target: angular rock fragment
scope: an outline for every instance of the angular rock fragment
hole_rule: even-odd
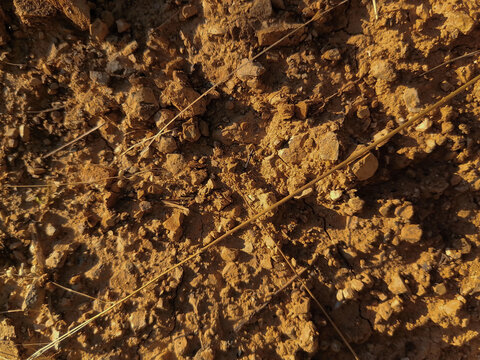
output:
[[[370,72],[372,76],[378,79],[387,81],[388,82],[392,82],[396,80],[397,76],[397,75],[393,66],[391,63],[385,60],[375,60],[371,65],[371,67]]]
[[[405,293],[409,291],[403,280],[399,274],[395,273],[391,279],[390,283],[388,285],[388,289],[395,295],[399,295]]]
[[[260,76],[265,72],[265,68],[262,65],[255,62],[252,62],[245,58],[241,62],[237,71],[237,76],[243,81],[244,81],[256,78]]]
[[[95,40],[99,42],[103,41],[108,34],[109,30],[108,31],[108,27],[101,19],[97,18],[90,26],[90,34]]]
[[[419,224],[408,224],[403,227],[401,231],[400,238],[405,241],[412,243],[415,243],[421,240],[423,232]]]
[[[368,153],[368,154],[353,164],[352,169],[355,176],[361,181],[366,180],[373,176],[378,168],[378,161],[376,157],[372,153]]]
[[[193,89],[176,82],[170,81],[164,91],[163,96],[180,111],[186,108],[190,104],[198,98],[201,95]],[[206,100],[202,98],[186,111],[184,113],[184,117],[192,117],[202,115],[206,110]]]
[[[318,154],[320,159],[326,161],[334,161],[338,160],[339,154],[339,142],[337,136],[334,132],[328,132],[322,136],[319,143],[318,148]]]
[[[53,5],[58,9],[68,18],[76,25],[82,30],[88,30],[90,23],[90,9],[88,5],[86,0],[46,0]]]
[[[403,95],[403,99],[408,111],[412,113],[416,113],[420,111],[421,109],[419,108],[420,104],[420,101],[417,89],[413,88],[406,88],[404,91]]]
[[[302,39],[305,29],[301,24],[282,24],[262,29],[257,32],[257,36],[260,46],[266,46],[271,45],[280,39],[288,33],[294,29],[302,27],[288,38],[282,41],[278,46],[290,46],[297,45]]]
[[[179,210],[174,210],[173,214],[166,220],[163,223],[164,228],[168,231],[168,235],[169,239],[173,241],[177,241],[181,236],[183,233],[182,225],[184,217],[184,214]]]

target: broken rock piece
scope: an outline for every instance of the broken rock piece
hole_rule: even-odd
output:
[[[378,168],[378,161],[376,157],[372,153],[368,153],[368,154],[359,160],[352,166],[352,170],[356,177],[361,181],[366,180],[373,176]]]
[[[163,223],[164,228],[168,231],[168,235],[169,239],[173,241],[177,241],[181,236],[183,233],[182,225],[184,217],[184,214],[179,210],[174,210],[173,214],[165,221]]]
[[[237,71],[237,76],[243,81],[244,81],[256,78],[260,76],[265,72],[265,68],[261,65],[255,62],[252,62],[245,58],[241,62]]]
[[[164,91],[163,96],[180,111],[184,109],[194,101],[201,95],[193,89],[177,82],[170,81]],[[203,98],[199,100],[187,110],[183,113],[185,117],[191,117],[201,115],[206,112],[206,100]]]
[[[86,0],[47,0],[59,10],[76,25],[82,30],[88,30],[90,23],[90,9],[88,5]]]
[[[266,46],[271,45],[282,38],[284,36],[291,31],[300,27],[302,27],[286,39],[285,39],[278,45],[283,46],[290,46],[297,45],[302,39],[305,29],[302,24],[283,24],[269,27],[265,29],[262,29],[257,32],[257,36],[260,46]]]
[[[334,132],[328,132],[320,139],[318,151],[319,157],[322,160],[330,161],[334,161],[338,160],[339,154],[339,142],[337,136]]]

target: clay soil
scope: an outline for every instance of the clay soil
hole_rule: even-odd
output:
[[[2,0],[0,7],[0,359],[25,359],[46,344],[91,317],[234,227],[324,172],[365,144],[415,115],[479,73],[476,50],[480,48],[480,3],[476,0],[377,0],[378,19],[371,0],[351,0],[322,16],[252,62],[246,61],[289,31],[339,2],[322,0],[192,0],[111,0]],[[478,83],[356,163],[338,172],[167,275],[43,355],[42,359],[353,359],[352,354],[275,247],[277,243],[361,359],[477,359],[480,355],[480,169],[480,87]],[[241,65],[241,69],[169,125],[170,120],[196,98]],[[127,148],[163,130],[163,135],[126,153]],[[91,130],[95,130],[74,144],[46,155]]]

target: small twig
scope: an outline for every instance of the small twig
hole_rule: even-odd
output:
[[[470,53],[465,54],[450,60],[446,61],[439,65],[417,76],[418,77],[423,76],[440,68],[446,65],[461,59],[476,55],[476,54],[480,53],[480,50],[477,50]]]
[[[43,156],[41,157],[44,159],[49,157],[54,154],[71,145],[85,137],[91,133],[97,130],[106,124],[106,122],[103,122],[98,125],[71,141]]]
[[[376,0],[372,0],[373,2],[373,7],[376,21],[377,19],[378,21],[378,11],[377,7]]]
[[[110,302],[102,300],[98,298],[93,297],[87,294],[82,293],[69,288],[63,286],[55,282],[51,281],[49,282],[52,283],[52,284],[66,291],[71,292],[78,295],[94,300],[97,300],[104,303],[110,303]]]
[[[51,112],[58,110],[64,109],[66,107],[64,106],[58,106],[60,107],[51,108],[40,110],[30,110],[26,111],[27,113],[32,114],[37,114]]]
[[[187,217],[190,213],[190,211],[188,208],[174,202],[173,202],[166,200],[162,200],[162,203],[167,206],[173,208],[174,208],[181,210]]]

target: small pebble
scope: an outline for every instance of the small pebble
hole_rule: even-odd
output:
[[[408,224],[403,227],[401,231],[400,238],[405,241],[412,243],[415,243],[421,240],[423,233],[422,229],[421,229],[420,225],[416,224]]]
[[[400,275],[397,272],[392,278],[390,283],[388,285],[388,289],[395,295],[403,294],[408,292],[408,289]]]
[[[424,132],[428,130],[432,125],[434,123],[429,119],[427,118],[423,120],[422,123],[421,123],[415,127],[415,130],[419,132]]]
[[[403,99],[408,111],[412,113],[416,113],[420,111],[419,104],[420,106],[420,101],[417,89],[413,88],[406,88],[404,91],[403,95]]]
[[[339,50],[340,49],[334,48],[324,52],[321,57],[322,59],[330,61],[339,61],[341,58],[341,54]]]

